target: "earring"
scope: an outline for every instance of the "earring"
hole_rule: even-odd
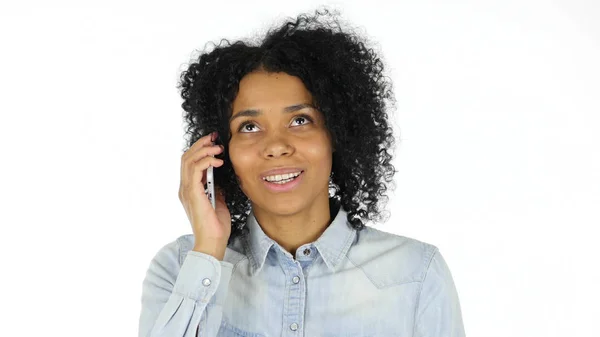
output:
[[[337,188],[338,188],[334,182],[332,177],[333,175],[333,171],[330,175],[329,180],[329,184],[328,188],[329,192],[329,198],[335,197],[335,196],[337,192]]]

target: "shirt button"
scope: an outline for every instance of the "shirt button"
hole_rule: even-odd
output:
[[[295,284],[299,283],[300,278],[298,276],[294,276],[296,277],[293,277],[293,283],[295,283]]]
[[[209,286],[211,284],[211,280],[207,278],[205,278],[202,282],[203,285],[205,286]]]
[[[290,328],[292,331],[296,331],[298,328],[298,324],[294,323],[293,322],[290,326]]]
[[[307,248],[307,250],[306,248],[303,252],[305,256],[306,256],[310,255],[311,251],[311,250]]]

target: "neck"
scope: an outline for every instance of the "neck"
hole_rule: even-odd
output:
[[[290,214],[277,214],[263,208],[253,205],[253,212],[264,233],[276,242],[293,256],[298,248],[304,244],[316,241],[328,227],[331,221],[329,199],[327,194],[325,198],[321,197],[317,198],[309,207]]]

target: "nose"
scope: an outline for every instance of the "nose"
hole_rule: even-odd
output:
[[[287,156],[291,155],[294,151],[293,146],[282,137],[273,137],[265,146],[264,153],[266,158],[277,158],[283,156]]]

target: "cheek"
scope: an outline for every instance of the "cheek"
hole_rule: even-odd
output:
[[[324,138],[318,138],[314,141],[306,144],[305,148],[305,152],[312,157],[321,160],[325,159],[331,156],[331,147],[328,139]]]
[[[229,157],[236,179],[241,190],[246,193],[243,182],[244,178],[244,172],[247,172],[247,166],[244,159],[243,152],[238,149],[230,144],[229,147]]]
[[[243,177],[245,172],[249,172],[252,165],[253,160],[251,158],[249,151],[245,151],[239,148],[234,146],[230,146],[229,153],[230,160],[233,167],[237,175],[241,178]]]

